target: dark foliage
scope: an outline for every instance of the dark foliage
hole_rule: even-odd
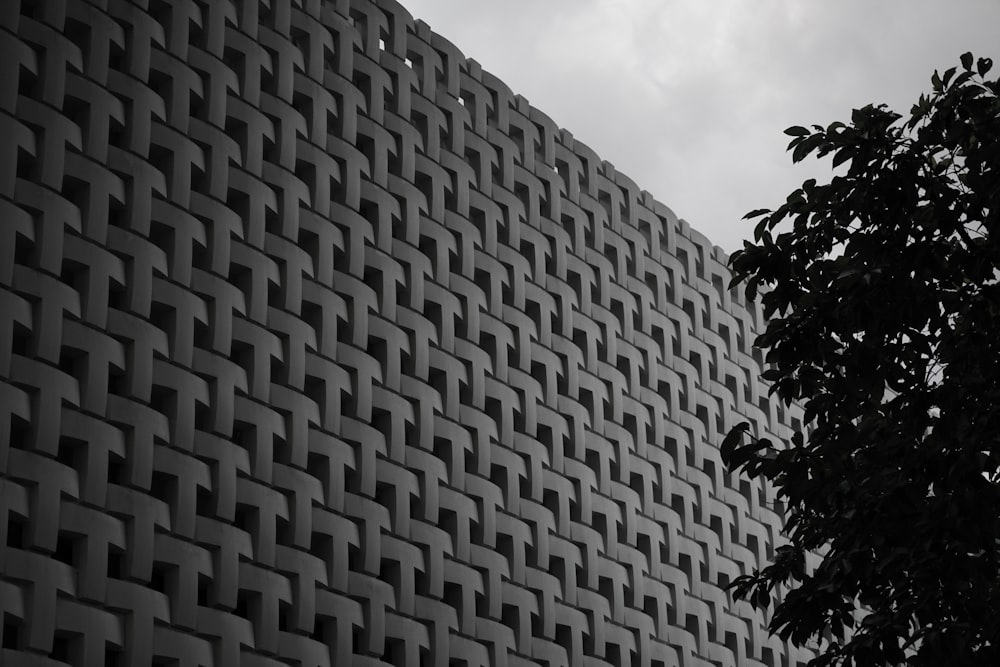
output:
[[[932,78],[932,93],[922,96],[906,118],[878,105],[855,110],[850,124],[788,128],[793,161],[815,154],[847,167],[823,186],[807,180],[778,210],[753,211],[746,218],[759,218],[754,240],[732,256],[733,285],[742,284],[751,298],[760,292],[769,325],[755,343],[768,352],[765,378],[781,400],[802,404],[807,426],[785,444],[755,438],[745,423],[732,430],[722,444],[727,465],[771,481],[789,508],[786,531],[790,544],[778,549],[773,563],[732,583],[735,594],[763,607],[780,584],[789,589],[774,613],[770,630],[798,645],[822,646],[814,665],[1000,665],[1000,240],[1000,79],[988,79],[991,61],[964,54],[960,66]],[[789,221],[791,230],[778,233],[782,221]]]

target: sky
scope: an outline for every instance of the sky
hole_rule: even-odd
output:
[[[932,72],[958,65],[962,52],[995,59],[1000,69],[1000,0],[530,0],[400,0],[407,9],[563,127],[729,253],[752,237],[753,224],[740,218],[751,209],[776,207],[808,177],[824,182],[830,178],[829,159],[792,164],[783,130],[789,126],[849,122],[851,109],[881,102],[904,114],[923,92],[929,92]]]

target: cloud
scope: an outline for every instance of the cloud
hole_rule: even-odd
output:
[[[1000,22],[1000,1],[982,0],[942,3],[935,0],[842,0],[836,3],[781,0],[511,0],[403,0],[408,9],[563,126],[726,250],[733,250],[752,234],[752,226],[739,220],[749,209],[777,206],[804,178],[828,176],[828,167],[815,163],[793,166],[784,150],[787,139],[781,132],[787,126],[847,120],[852,108],[883,101],[903,113],[927,87],[932,70],[957,64],[959,54],[968,50],[1000,61],[996,29]]]

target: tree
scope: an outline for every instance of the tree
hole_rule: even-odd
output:
[[[758,220],[754,241],[732,255],[733,286],[742,284],[749,298],[760,296],[768,325],[755,344],[767,351],[764,377],[781,400],[803,406],[805,427],[784,444],[755,437],[746,422],[735,427],[722,442],[723,458],[730,467],[770,481],[787,506],[785,530],[789,543],[777,549],[772,563],[729,584],[736,596],[767,607],[775,589],[786,591],[773,612],[770,631],[796,644],[819,647],[814,665],[954,664],[1000,665],[1000,111],[1000,79],[987,79],[992,62],[966,53],[960,66],[932,76],[932,93],[921,96],[906,119],[881,105],[854,110],[851,124],[788,128],[793,162],[812,154],[832,157],[835,175],[825,186],[809,179],[776,210],[755,210],[745,217]]]

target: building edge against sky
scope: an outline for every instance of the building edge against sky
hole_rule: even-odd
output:
[[[3,609],[2,662],[50,664],[337,665],[344,664],[795,665],[811,657],[767,635],[763,614],[730,599],[719,586],[767,559],[782,527],[773,492],[725,470],[716,445],[735,421],[751,420],[758,432],[786,435],[800,414],[768,400],[753,339],[762,322],[759,306],[730,291],[724,253],[395,2],[86,2],[11,2],[1,11],[5,68],[0,106],[8,142],[0,175],[0,333],[0,494],[0,605]]]

